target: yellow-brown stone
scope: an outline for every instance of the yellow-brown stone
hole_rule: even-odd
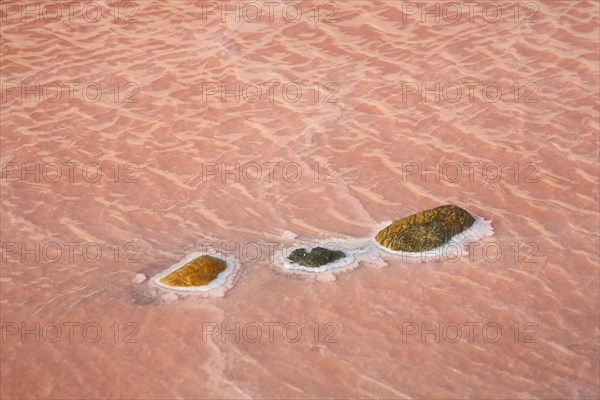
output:
[[[218,277],[218,275],[228,267],[225,261],[218,258],[206,255],[198,257],[182,266],[161,279],[160,282],[171,286],[182,286],[186,287],[199,286],[203,286],[208,284]]]
[[[380,244],[394,251],[417,252],[428,251],[443,245],[448,242],[451,238],[469,228],[475,221],[474,217],[465,210],[454,205],[446,205],[420,212],[394,222],[385,228],[378,232],[375,238]]]

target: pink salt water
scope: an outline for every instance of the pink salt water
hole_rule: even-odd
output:
[[[599,398],[598,143],[598,2],[590,1],[484,2],[471,8],[460,2],[462,14],[447,3],[427,2],[433,15],[402,1],[357,1],[314,4],[279,2],[270,21],[268,6],[194,1],[99,2],[57,9],[1,3],[2,145],[1,387],[1,398]],[[478,241],[465,256],[414,263],[383,252],[352,269],[323,279],[284,272],[274,258],[290,246],[347,243],[372,236],[380,224],[444,204],[455,204],[493,223],[495,235]],[[229,288],[222,296],[181,295],[151,286],[149,279],[194,252],[224,251],[238,265]]]

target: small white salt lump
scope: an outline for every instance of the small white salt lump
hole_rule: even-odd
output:
[[[295,232],[285,230],[285,231],[282,232],[282,236],[287,239],[295,239],[297,238],[297,234],[293,233]]]
[[[132,283],[137,284],[144,282],[147,278],[145,274],[141,273],[139,273],[132,279]]]

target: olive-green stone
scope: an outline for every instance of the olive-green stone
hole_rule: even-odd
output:
[[[292,251],[288,257],[288,260],[303,266],[308,267],[317,268],[324,265],[338,260],[345,257],[345,253],[338,250],[331,250],[320,247],[315,247],[309,252],[302,248]]]
[[[380,244],[394,251],[415,252],[419,252],[431,250],[445,244],[454,236],[468,229],[474,223],[475,219],[472,215],[465,210],[455,205],[446,205],[423,211],[401,219],[394,222],[385,228],[378,232],[375,238]]]

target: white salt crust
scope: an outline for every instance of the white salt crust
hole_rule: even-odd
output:
[[[133,279],[132,278],[132,283],[137,284],[144,282],[147,278],[145,274],[141,273],[137,273]]]
[[[339,249],[347,254],[346,256],[334,262],[324,265],[320,267],[308,267],[300,265],[296,263],[291,262],[281,255],[278,260],[282,263],[283,267],[292,270],[302,271],[314,273],[325,272],[334,269],[338,269],[349,265],[354,262],[355,258],[353,254],[349,250],[345,249]],[[303,248],[308,252],[310,251],[310,248]]]
[[[402,257],[402,261],[413,262],[426,262],[434,258],[460,256],[468,253],[466,247],[468,243],[493,235],[494,231],[491,221],[487,221],[480,217],[475,217],[475,221],[471,227],[463,232],[452,237],[449,242],[437,248],[424,252],[412,252],[394,251],[378,243],[374,237],[378,231],[389,225],[392,221],[382,222],[372,236],[364,238],[342,238],[334,237],[320,242],[329,244],[334,243],[338,245],[336,249],[345,252],[346,256],[338,261],[315,268],[302,266],[287,260],[287,254],[280,253],[274,257],[276,265],[286,272],[314,277],[321,282],[335,281],[337,273],[343,273],[357,268],[362,262],[372,266],[383,267],[388,265],[381,253]],[[234,271],[237,270],[235,263],[219,254],[195,252],[166,270],[154,276],[150,281],[155,286],[184,294],[206,294],[212,297],[221,297],[234,285]],[[227,265],[226,269],[219,274],[217,278],[207,285],[195,287],[170,286],[160,282],[162,278],[196,258],[204,255],[209,255],[225,261]],[[315,243],[301,247],[308,251]],[[291,239],[293,235],[287,233],[286,236]],[[320,247],[331,247],[326,244]]]
[[[453,257],[468,254],[466,247],[467,243],[475,241],[487,236],[492,236],[494,232],[491,221],[487,221],[480,217],[475,217],[475,221],[470,228],[451,238],[448,243],[426,252],[412,252],[394,251],[383,246],[375,240],[375,234],[380,230],[389,225],[391,221],[380,224],[376,232],[371,237],[350,239],[333,238],[321,242],[326,243],[337,243],[338,249],[346,253],[346,257],[335,262],[316,268],[305,267],[289,261],[284,254],[280,254],[275,259],[277,265],[285,271],[305,275],[318,275],[323,274],[323,281],[335,280],[335,274],[351,270],[359,266],[360,262],[381,267],[387,265],[380,250],[388,254],[401,257],[402,261],[413,262],[424,262],[442,257]]]
[[[285,230],[282,232],[282,236],[287,239],[296,239],[298,235],[291,231]]]
[[[286,272],[308,276],[319,276],[318,280],[323,281],[335,281],[335,274],[349,271],[358,267],[361,261],[382,266],[388,265],[378,255],[370,242],[369,238],[349,239],[337,238],[335,237],[321,242],[329,244],[334,243],[338,245],[335,249],[346,253],[345,257],[332,263],[327,264],[316,268],[307,267],[291,262],[287,259],[287,254],[280,254],[275,258],[276,264]],[[301,247],[308,251],[311,247]],[[325,244],[320,247],[330,247]]]
[[[483,238],[489,236],[493,236],[494,232],[491,221],[487,221],[480,217],[475,217],[475,221],[470,228],[454,236],[445,244],[431,250],[422,252],[416,252],[394,251],[382,245],[375,240],[375,235],[372,239],[372,243],[379,249],[391,254],[398,255],[404,259],[410,261],[414,261],[418,259],[425,261],[433,258],[438,259],[441,257],[451,257],[468,254],[466,244]]]
[[[182,260],[164,271],[154,276],[151,281],[155,285],[164,289],[174,290],[179,292],[198,293],[198,292],[203,293],[210,292],[219,295],[224,295],[224,292],[232,286],[232,274],[235,268],[235,263],[219,254],[199,252],[195,252],[187,256]],[[172,272],[180,268],[196,258],[204,255],[211,256],[224,261],[227,265],[226,269],[221,272],[217,277],[207,285],[190,287],[186,286],[170,286],[159,281]]]

